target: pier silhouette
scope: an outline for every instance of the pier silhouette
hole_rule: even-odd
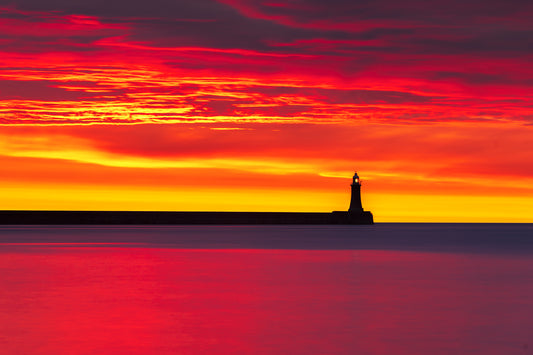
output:
[[[351,197],[348,211],[334,211],[330,213],[314,212],[208,212],[164,211],[40,211],[18,210],[0,210],[0,224],[5,225],[190,225],[227,225],[250,224],[316,224],[320,225],[335,224],[373,224],[373,216],[371,212],[363,210],[361,202],[361,185],[359,177],[355,172],[351,186]]]

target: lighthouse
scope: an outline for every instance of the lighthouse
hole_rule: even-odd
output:
[[[363,210],[361,200],[361,182],[357,172],[355,172],[351,186],[351,197],[350,206],[348,210],[349,213],[358,213],[363,212]]]

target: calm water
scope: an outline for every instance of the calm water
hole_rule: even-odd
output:
[[[533,354],[533,224],[377,224],[373,226],[189,226],[165,227],[0,227],[0,354],[411,354]]]

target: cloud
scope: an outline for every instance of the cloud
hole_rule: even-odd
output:
[[[393,21],[400,23],[430,23],[437,25],[465,24],[474,22],[493,23],[497,20],[505,21],[511,17],[524,21],[533,8],[530,3],[520,0],[512,0],[506,3],[496,0],[485,1],[481,7],[477,1],[468,1],[452,0],[445,3],[438,1],[408,0],[400,3],[392,0],[382,0],[372,1],[364,0],[355,2],[350,0],[335,0],[325,3],[320,0],[294,0],[279,2],[235,0],[219,0],[222,2],[231,5],[247,16],[272,20],[296,26],[307,27],[320,26],[326,28],[339,28],[351,23],[352,27],[356,29],[360,20]]]
[[[91,100],[98,101],[102,99],[102,90],[97,88],[92,82],[71,82],[67,84],[61,82],[57,82],[44,80],[0,80],[0,100],[22,100],[56,102],[58,101]],[[107,94],[117,95],[119,90],[108,90]]]
[[[21,0],[0,6],[3,15],[0,60],[1,124],[145,124],[176,123],[233,124],[237,122],[341,124],[366,121],[401,124],[424,124],[460,121],[466,124],[489,121],[526,123],[530,121],[532,70],[529,65],[531,26],[524,16],[531,10],[531,5],[512,2],[515,6],[503,7],[491,0],[480,9],[469,2],[453,1],[444,8],[435,2],[410,1],[401,4],[390,1],[335,1],[327,6],[321,1],[250,2],[246,1],[188,1],[122,2],[51,1]]]
[[[402,180],[413,179],[414,190],[419,189],[416,181],[425,184],[429,181],[466,182],[486,186],[508,179],[516,188],[530,186],[533,175],[533,168],[525,163],[533,153],[528,143],[532,138],[533,130],[520,127],[503,127],[499,125],[488,124],[471,127],[457,124],[445,126],[424,126],[361,124],[349,126],[298,124],[251,124],[234,125],[242,130],[213,130],[198,124],[188,126],[148,125],[125,126],[5,127],[1,133],[0,155],[67,160],[113,167],[194,169],[223,168],[230,170],[281,174],[338,172],[348,176],[352,166],[369,173],[369,177],[384,181],[385,176]]]

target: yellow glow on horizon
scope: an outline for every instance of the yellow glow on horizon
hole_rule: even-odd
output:
[[[349,190],[339,191],[314,191],[286,189],[277,189],[196,187],[180,188],[162,187],[80,186],[32,186],[12,184],[0,187],[2,198],[0,209],[11,210],[125,210],[196,211],[266,211],[305,212],[330,212],[336,210],[347,210],[349,202]],[[528,197],[437,195],[421,195],[365,193],[363,197],[363,207],[373,213],[375,222],[441,222],[486,223],[490,222],[513,223],[533,223],[533,200]]]
[[[0,193],[3,197],[0,205],[0,209],[9,210],[89,210],[190,211],[276,211],[299,212],[328,212],[334,209],[328,206],[333,206],[338,198],[337,194],[331,192],[317,191],[297,191],[278,189],[270,190],[230,188],[182,188],[178,189],[149,187],[124,188],[118,187],[86,186],[34,186],[12,185],[0,187]],[[349,201],[344,195],[345,204]]]
[[[426,195],[380,194],[369,194],[365,199],[367,203],[363,205],[374,213],[375,222],[437,222],[488,223],[492,222],[497,223],[533,223],[533,199],[528,196],[476,196],[454,195]]]

